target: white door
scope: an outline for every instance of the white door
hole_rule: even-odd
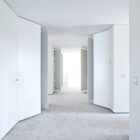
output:
[[[17,104],[17,80],[16,82],[17,74],[17,18],[16,16],[3,1],[0,1],[0,16],[2,20],[0,22],[0,139],[15,125],[18,120],[17,111],[18,111]]]
[[[111,73],[110,56],[110,30],[99,33],[94,36],[94,104],[96,104],[105,107],[110,108],[110,93],[111,87],[110,89]]]
[[[116,112],[129,112],[129,26],[127,25],[114,25],[113,29],[114,33],[113,39],[114,37],[113,43],[114,41],[114,46],[113,51],[114,51],[113,55],[114,63],[113,62],[114,66],[113,65],[114,72],[113,70],[114,74],[113,78],[114,80],[114,88],[113,86],[114,91],[113,98],[114,98],[113,105],[113,111]],[[125,98],[125,103],[124,101]]]
[[[40,26],[36,24],[30,22],[23,19],[19,19],[19,26],[18,47],[19,45],[18,54],[18,80],[19,78],[18,86],[19,106],[19,119],[21,120],[35,115],[40,113],[41,111],[41,89],[40,87],[41,83],[40,68],[41,70],[40,57],[40,48],[41,50],[40,44],[41,46],[40,39],[41,39],[40,36],[41,33]]]

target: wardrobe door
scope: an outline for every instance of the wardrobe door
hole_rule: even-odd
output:
[[[23,19],[19,18],[19,24],[18,43],[18,47],[19,45],[18,52],[18,87],[19,107],[19,120],[25,119],[29,117],[33,116],[40,113],[41,111],[41,89],[40,87],[41,83],[40,79],[41,79],[40,73],[41,65],[40,59],[41,41],[41,29],[39,25],[33,23]]]
[[[0,16],[2,20],[0,22],[0,140],[16,123],[18,118],[17,113],[17,80],[16,82],[17,74],[17,18],[16,16],[3,1],[0,1]]]
[[[129,112],[129,25],[114,25],[114,102],[113,111],[117,113],[124,112]],[[125,99],[125,103],[124,101]]]
[[[110,108],[111,100],[111,86],[112,88],[111,81],[111,68],[110,53],[111,41],[111,37],[112,31],[110,30],[106,30],[108,31],[101,32],[95,35],[94,36],[94,103],[101,106],[105,107]]]

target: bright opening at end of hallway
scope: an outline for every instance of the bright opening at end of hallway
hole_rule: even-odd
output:
[[[81,86],[81,58],[80,49],[69,49],[67,50],[62,50],[63,56],[63,88],[76,88],[80,90]]]

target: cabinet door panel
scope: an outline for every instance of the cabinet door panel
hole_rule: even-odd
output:
[[[19,19],[19,23],[18,44],[19,48],[18,49],[18,76],[19,80],[18,85],[19,105],[19,119],[22,120],[40,113],[41,111],[41,100],[40,77],[40,44],[41,46],[40,39],[40,34],[41,34],[40,30],[40,26],[30,22],[23,19]]]
[[[99,33],[94,36],[94,103],[101,106],[105,107],[110,108],[111,96],[111,73],[110,56],[110,37],[111,31],[109,30],[107,31],[106,31]]]

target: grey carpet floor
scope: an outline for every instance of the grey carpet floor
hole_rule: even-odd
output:
[[[73,112],[71,113],[75,112],[80,113],[84,112],[85,114],[85,112],[94,113],[111,113],[111,111],[107,109],[91,104],[88,103],[88,99],[87,94],[79,92],[81,91],[75,88],[66,88],[64,89],[60,92],[53,94],[49,96],[50,110],[52,112]]]
[[[92,104],[88,104],[87,101],[87,95],[79,92],[77,91],[70,91],[72,90],[66,91],[64,90],[63,92],[54,94],[49,96],[50,108],[48,111],[43,111],[42,114],[36,116],[20,122],[13,128],[3,140],[128,140],[129,138],[128,134],[129,132],[129,118],[128,114],[115,114],[113,113],[109,110]]]

